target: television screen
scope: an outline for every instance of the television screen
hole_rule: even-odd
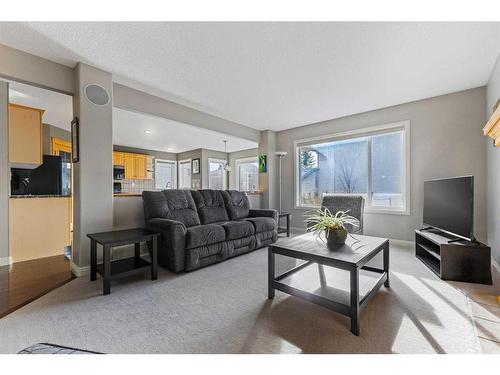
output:
[[[449,233],[469,240],[473,240],[473,176],[460,177],[424,181],[424,201],[423,220],[424,224],[444,231]]]

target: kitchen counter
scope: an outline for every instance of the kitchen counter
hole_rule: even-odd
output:
[[[68,198],[72,196],[70,195],[52,195],[48,194],[50,195],[12,195],[9,197],[13,199],[26,198]]]

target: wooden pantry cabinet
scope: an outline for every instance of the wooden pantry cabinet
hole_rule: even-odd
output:
[[[113,164],[123,166],[125,171],[125,179],[153,179],[152,173],[153,157],[148,155],[142,154],[130,153],[113,151]]]
[[[11,164],[27,167],[35,167],[41,165],[43,161],[42,132],[43,132],[42,117],[45,110],[14,104],[9,104],[9,159]]]

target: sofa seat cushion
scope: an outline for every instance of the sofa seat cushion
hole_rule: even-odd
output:
[[[223,227],[219,225],[213,224],[203,225],[193,226],[186,229],[186,249],[190,249],[198,247],[205,246],[216,243],[220,242],[225,241],[225,231]]]
[[[234,240],[253,235],[255,232],[254,226],[250,222],[243,220],[239,221],[229,221],[218,224],[224,228],[227,241],[228,240]]]
[[[255,217],[253,218],[248,218],[241,220],[243,221],[247,221],[252,223],[255,229],[255,233],[259,233],[263,232],[272,231],[276,229],[276,222],[273,218],[267,217]]]

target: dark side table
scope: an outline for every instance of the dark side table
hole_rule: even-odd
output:
[[[103,294],[106,295],[110,293],[110,284],[111,280],[143,272],[145,267],[150,267],[151,271],[151,280],[157,280],[157,257],[158,241],[160,234],[141,228],[87,234],[91,241],[91,269],[90,280],[95,282],[98,273],[103,279]],[[111,251],[114,246],[128,245],[129,244],[135,244],[135,257],[111,261]],[[151,242],[151,262],[140,257],[140,242]],[[97,243],[101,244],[103,248],[103,263],[98,265],[97,262]]]
[[[278,216],[278,234],[282,233],[286,233],[286,237],[290,237],[290,220],[291,216],[290,213],[279,213]],[[281,226],[281,219],[284,218],[286,222],[286,226],[284,227]]]

